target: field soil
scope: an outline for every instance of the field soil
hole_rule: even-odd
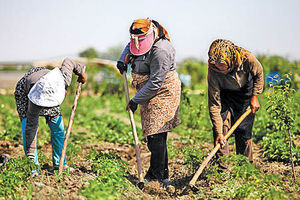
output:
[[[40,176],[30,179],[29,183],[32,183],[33,195],[33,199],[53,199],[57,198],[74,199],[84,199],[86,198],[77,193],[83,186],[88,186],[88,180],[95,178],[95,174],[91,172],[91,166],[89,161],[85,159],[85,155],[92,147],[100,152],[107,153],[111,152],[117,155],[129,165],[129,169],[127,179],[132,183],[133,187],[137,187],[137,182],[138,184],[135,152],[135,148],[131,146],[105,142],[103,143],[93,143],[81,146],[79,157],[76,162],[71,164],[76,170],[70,174],[72,175],[65,174],[62,178],[58,179],[50,163],[41,167],[42,171]],[[159,182],[153,181],[148,184],[145,184],[143,190],[139,190],[138,194],[144,199],[193,199],[192,195],[198,192],[188,187],[188,181],[192,178],[192,174],[188,174],[186,169],[184,171],[184,160],[182,156],[178,154],[176,158],[169,160],[170,178],[171,184],[167,186],[162,186]],[[271,173],[280,175],[283,179],[290,174],[291,169],[290,165],[288,165],[276,162],[268,162],[260,157],[263,151],[258,145],[254,145],[254,164],[264,173]],[[15,144],[7,141],[0,141],[0,154],[5,154],[11,157],[19,157],[23,155],[23,146],[19,144]],[[149,167],[150,155],[145,142],[142,142],[141,147],[141,155],[143,170],[144,175]],[[204,170],[204,172],[197,181],[196,186],[200,186],[204,187],[214,183],[206,179]],[[51,144],[46,144],[40,150],[49,158],[51,158]],[[186,145],[174,139],[172,145],[173,144],[175,149],[184,147]],[[170,133],[168,137],[171,138],[179,138],[180,136],[175,133]],[[300,168],[298,165],[295,169],[298,175],[300,172]],[[230,148],[232,153],[235,146],[231,145]],[[285,184],[289,184],[287,179]],[[56,188],[65,188],[59,190]]]

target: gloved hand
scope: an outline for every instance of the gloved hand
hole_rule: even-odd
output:
[[[254,114],[260,107],[259,100],[258,102],[258,97],[259,96],[255,95],[253,96],[252,96],[250,105],[252,109],[252,113]]]
[[[126,66],[123,62],[119,61],[117,63],[117,67],[122,75],[124,71],[127,72],[127,64]]]
[[[137,110],[138,104],[131,100],[130,100],[127,106],[126,107],[127,112],[129,109],[131,109],[133,113]]]
[[[216,138],[215,141],[215,145],[217,145],[217,143],[220,143],[222,149],[223,145],[225,145],[224,138],[223,134],[219,133],[218,133]]]
[[[77,82],[79,82],[83,84],[87,81],[87,77],[85,73],[84,72],[78,76]]]

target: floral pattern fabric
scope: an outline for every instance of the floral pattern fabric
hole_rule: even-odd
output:
[[[172,131],[172,129],[180,124],[179,113],[179,109],[181,89],[181,83],[179,79],[176,71],[168,72],[167,76],[160,89],[146,104],[141,104],[140,107],[142,126],[143,133],[144,137],[155,134]],[[146,83],[149,79],[149,75],[143,75],[132,73],[133,80],[132,85],[138,92]]]

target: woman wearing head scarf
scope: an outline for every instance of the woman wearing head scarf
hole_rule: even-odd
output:
[[[255,113],[259,108],[258,95],[262,93],[264,81],[263,78],[263,68],[259,62],[252,53],[242,48],[235,45],[230,40],[216,39],[211,45],[208,54],[209,58],[208,63],[208,103],[210,116],[212,121],[215,144],[219,142],[222,147],[217,153],[217,157],[229,154],[228,142],[223,141],[223,137],[235,122],[246,110],[250,106],[253,112],[245,118],[235,131],[236,153],[246,155],[251,163],[253,161],[252,146],[252,129],[254,121]]]
[[[132,85],[137,91],[136,95],[132,98],[126,108],[134,112],[140,104],[141,119],[144,137],[147,137],[147,145],[151,153],[150,167],[145,177],[148,181],[153,180],[157,180],[165,183],[169,182],[168,158],[166,141],[167,139],[167,133],[180,123],[179,116],[179,108],[181,88],[181,83],[178,77],[175,66],[175,50],[170,41],[167,31],[156,21],[147,19],[136,19],[130,27],[131,40],[124,50],[117,66],[121,73],[127,71],[127,67],[124,63],[125,55],[130,52],[131,57],[132,79],[133,77]]]
[[[85,66],[67,58],[63,62],[61,68],[55,68],[51,71],[44,67],[31,68],[18,82],[14,94],[18,113],[20,118],[23,137],[23,145],[26,156],[33,160],[36,165],[39,166],[36,144],[37,142],[37,133],[39,116],[44,116],[51,132],[52,158],[54,168],[58,168],[65,135],[64,134],[64,129],[63,118],[62,118],[59,105],[63,102],[66,90],[71,83],[72,73],[74,73],[79,77],[77,82],[86,83],[86,76],[83,70]],[[38,175],[38,170],[34,169],[32,173],[34,176]],[[66,160],[64,162],[64,169],[70,168],[65,164]]]

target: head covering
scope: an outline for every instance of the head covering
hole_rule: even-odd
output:
[[[170,38],[168,33],[164,27],[156,21],[154,20],[152,20],[152,23],[157,27],[158,31],[158,37],[164,39],[166,39],[170,41]]]
[[[138,19],[134,21],[130,27],[131,40],[130,43],[130,52],[134,55],[142,55],[148,52],[151,48],[155,41],[155,40],[164,38],[170,40],[169,37],[168,32],[157,22],[153,20],[147,19]]]
[[[230,71],[235,68],[241,66],[243,62],[247,61],[247,50],[243,48],[239,47],[235,45],[231,41],[222,39],[216,39],[211,45],[208,53],[209,59],[208,61],[209,65],[212,69],[217,68],[216,64],[226,64]]]
[[[55,68],[49,72],[38,80],[31,89],[28,95],[29,100],[33,103],[39,106],[46,107],[52,107],[60,105],[63,101],[65,97],[65,83],[64,78],[60,69],[59,68]]]

